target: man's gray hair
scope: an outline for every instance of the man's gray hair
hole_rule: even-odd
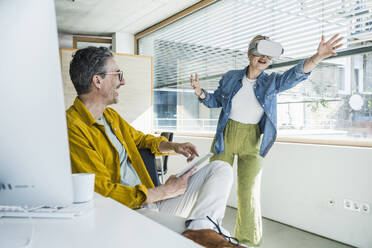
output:
[[[109,49],[105,47],[95,47],[91,46],[86,48],[76,51],[71,62],[69,71],[71,80],[76,90],[78,95],[89,93],[91,90],[91,86],[92,80],[94,75],[100,74],[104,79],[106,70],[105,72],[106,59],[114,56]]]

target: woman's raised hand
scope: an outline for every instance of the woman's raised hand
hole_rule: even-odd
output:
[[[323,34],[320,42],[318,47],[317,52],[320,58],[323,59],[328,57],[337,55],[337,54],[335,50],[341,47],[344,44],[340,44],[340,41],[345,37],[341,37],[337,38],[339,35],[340,34],[335,34],[335,35],[326,42],[325,43],[325,38]]]
[[[196,72],[195,75],[195,81],[192,74],[190,76],[190,81],[192,88],[193,88],[196,95],[199,96],[202,94],[202,91],[200,87],[198,74]]]

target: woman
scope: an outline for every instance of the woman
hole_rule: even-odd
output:
[[[238,155],[238,208],[235,235],[243,244],[250,246],[257,246],[261,243],[262,231],[262,223],[260,203],[261,159],[266,155],[276,139],[277,126],[277,94],[293,87],[303,80],[307,79],[311,71],[325,58],[336,55],[335,50],[343,45],[339,43],[344,38],[336,34],[326,42],[323,35],[316,54],[309,58],[301,61],[295,66],[282,74],[275,73],[267,74],[263,71],[270,65],[270,57],[258,54],[250,45],[261,40],[270,40],[266,37],[259,35],[251,40],[248,52],[249,64],[245,69],[228,71],[221,79],[218,88],[211,94],[200,88],[197,73],[194,81],[193,76],[190,77],[191,84],[200,101],[209,108],[223,107],[218,122],[217,129],[211,150],[214,154],[210,161],[221,160],[233,165],[234,155]],[[260,145],[260,139],[261,133],[263,137]]]

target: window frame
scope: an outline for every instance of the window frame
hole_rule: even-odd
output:
[[[97,45],[102,44],[112,44],[112,38],[93,37],[87,36],[73,36],[73,49],[77,49],[78,47],[78,43],[97,43]]]

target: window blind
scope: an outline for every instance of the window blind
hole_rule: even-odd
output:
[[[139,41],[139,54],[154,56],[154,63],[155,91],[162,88],[175,89],[189,89],[188,80],[190,72],[199,72],[204,87],[215,87],[216,80],[213,76],[234,68],[241,68],[248,64],[247,51],[249,41],[255,36],[259,34],[267,36],[283,45],[284,53],[279,60],[273,60],[274,64],[310,56],[315,52],[322,33],[328,38],[337,33],[345,37],[342,51],[372,44],[372,0],[233,0],[222,0],[206,7],[142,38]]]

